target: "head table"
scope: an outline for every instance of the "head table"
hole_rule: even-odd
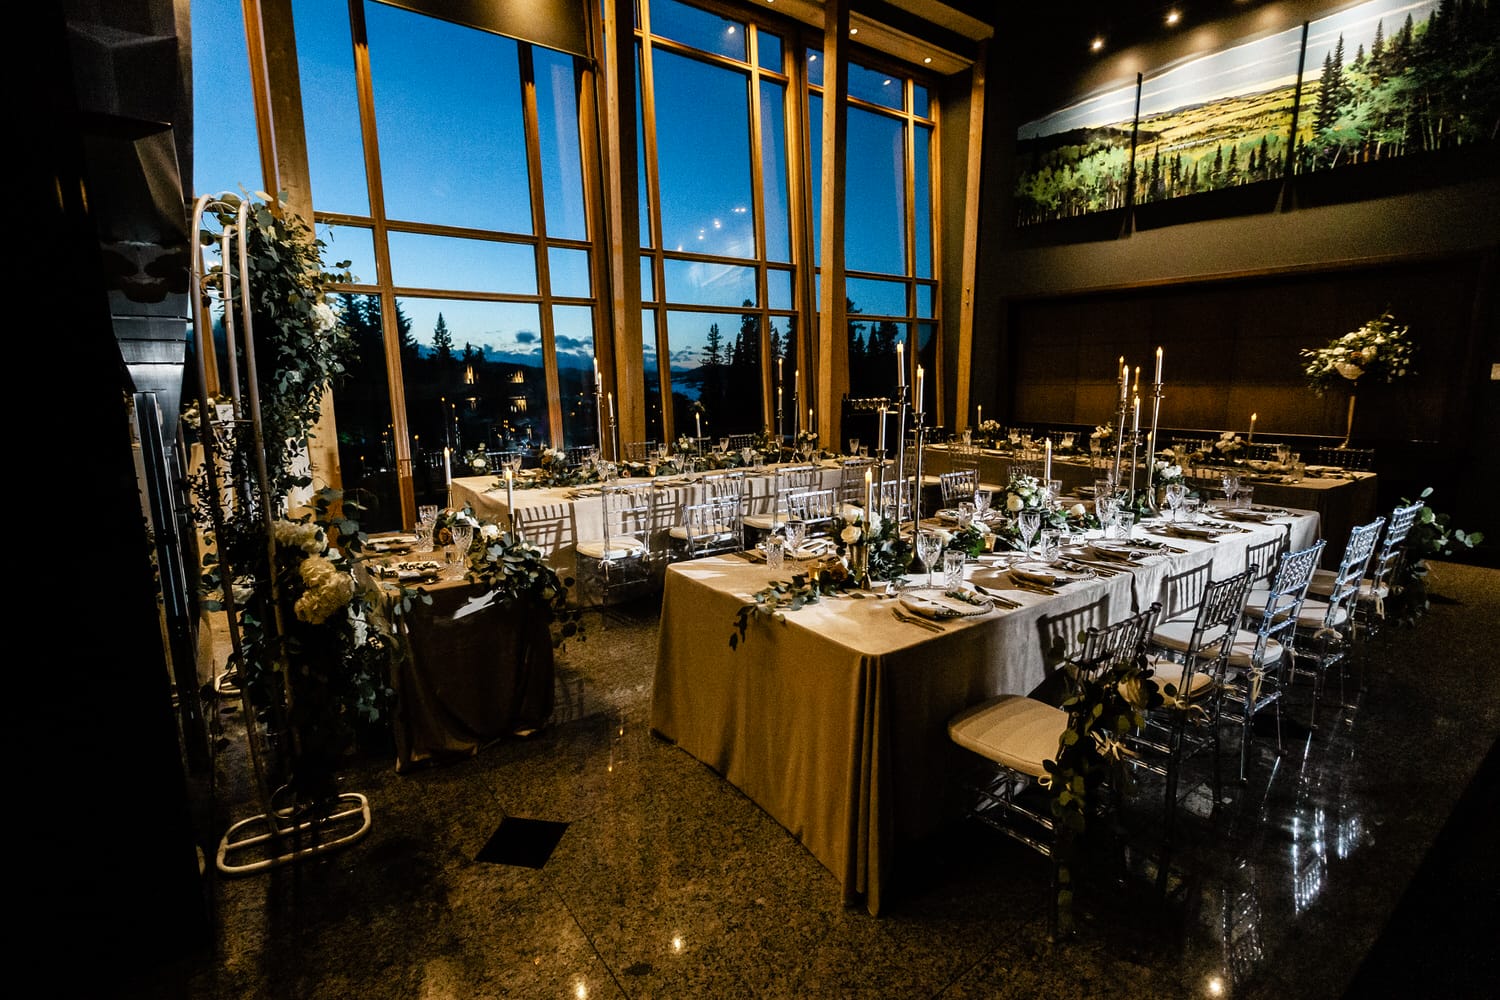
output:
[[[999,693],[1034,693],[1046,678],[1043,636],[1116,619],[1156,601],[1168,577],[1211,563],[1215,579],[1243,570],[1249,546],[1284,532],[1295,550],[1318,538],[1317,513],[1293,510],[1290,516],[1211,541],[1173,538],[1174,551],[1149,556],[1124,571],[1070,584],[1049,595],[1013,588],[1003,567],[986,557],[970,561],[965,577],[1020,603],[1021,607],[943,623],[939,634],[897,619],[893,613],[897,598],[836,595],[786,614],[782,623],[756,615],[737,650],[728,645],[737,610],[773,578],[788,578],[739,553],[676,563],[666,573],[652,703],[652,729],[720,774],[796,836],[839,879],[846,901],[878,914],[904,851],[919,850],[919,840],[962,814],[963,803],[952,779],[966,760],[946,735],[947,720],[964,708]]]

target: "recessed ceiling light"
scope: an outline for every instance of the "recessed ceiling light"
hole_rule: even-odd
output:
[[[924,64],[932,64],[932,57],[928,56],[923,59]]]
[[[1098,52],[1104,47],[1104,41],[1101,37],[1097,37],[1092,40],[1090,47],[1091,51]]]
[[[1180,13],[1176,10],[1171,10],[1166,17],[1166,24],[1169,26],[1174,26],[1178,24],[1181,18]]]
[[[851,36],[858,34],[858,28],[852,27],[849,32]]]

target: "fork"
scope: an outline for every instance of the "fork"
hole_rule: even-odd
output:
[[[934,632],[941,633],[946,630],[937,623],[929,620],[908,615],[897,608],[892,607],[892,613],[897,620],[923,628]]]

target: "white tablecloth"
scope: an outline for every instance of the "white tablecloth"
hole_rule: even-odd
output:
[[[1113,620],[1153,601],[1164,577],[1212,560],[1216,577],[1240,571],[1249,544],[1289,530],[1294,548],[1312,543],[1317,533],[1317,516],[1309,512],[1283,523],[1258,526],[1212,543],[1173,538],[1170,544],[1185,551],[1149,557],[1140,568],[1063,587],[1057,596],[1007,590],[1023,607],[950,623],[938,635],[894,618],[891,598],[835,596],[786,614],[784,623],[756,616],[738,650],[728,646],[737,610],[773,578],[766,566],[732,555],[677,563],[666,574],[653,695],[653,730],[711,767],[777,819],[837,876],[848,902],[860,901],[877,914],[902,847],[962,814],[962,799],[951,777],[968,762],[946,735],[946,724],[959,710],[999,693],[1032,693],[1046,678],[1042,636],[1064,624],[1069,631]],[[983,562],[970,567],[971,578],[986,580]],[[997,589],[1008,586],[996,572],[987,579]]]
[[[521,488],[512,489],[518,528],[541,549],[550,566],[562,573],[575,573],[576,545],[581,540],[603,538],[603,504],[597,484],[573,487]],[[621,479],[621,483],[647,483],[652,499],[652,550],[663,554],[669,545],[668,530],[681,521],[684,506],[702,500],[701,473],[691,476],[667,476],[650,479]],[[503,477],[455,477],[451,483],[451,504],[460,509],[467,504],[480,519],[508,525],[511,510]],[[746,470],[747,514],[769,511],[776,487],[775,466],[766,466],[764,472]],[[838,487],[842,473],[837,463],[823,463],[821,488]]]

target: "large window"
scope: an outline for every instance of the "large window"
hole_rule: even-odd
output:
[[[669,0],[638,4],[644,186],[641,244],[643,301],[652,306],[643,312],[648,384],[647,436],[701,435],[712,438],[776,428],[774,373],[792,377],[783,356],[795,310],[787,138],[788,77],[782,36],[753,22]],[[790,380],[781,395],[790,407]]]
[[[492,465],[499,452],[598,443],[598,425],[592,376],[597,322],[595,267],[580,126],[581,70],[573,56],[372,0],[293,0],[313,202],[336,255],[352,260],[356,284],[349,289],[382,327],[389,378],[404,403],[401,423],[417,502],[444,502],[447,477],[473,474],[479,455]],[[335,392],[335,412],[341,440],[367,442],[377,435],[378,408],[351,409],[345,399],[370,393]],[[341,448],[345,476],[367,466]]]
[[[802,262],[817,261],[821,186],[822,53],[801,44],[804,29],[727,5],[697,6],[677,0],[641,0],[638,7],[640,134],[643,149],[642,278],[647,343],[659,364],[650,372],[648,432],[713,435],[767,429],[790,434],[806,421],[815,383],[800,367],[812,356],[799,342],[799,327],[816,328],[815,310],[799,295]],[[850,359],[847,392],[855,397],[891,394],[895,385],[897,343],[912,369],[922,363],[937,385],[938,293],[933,256],[934,107],[927,86],[912,75],[863,61],[849,65],[845,232]],[[810,152],[801,174],[809,183],[794,184],[803,147]],[[794,91],[794,81],[806,76],[806,95]],[[795,125],[806,120],[805,137]]]

